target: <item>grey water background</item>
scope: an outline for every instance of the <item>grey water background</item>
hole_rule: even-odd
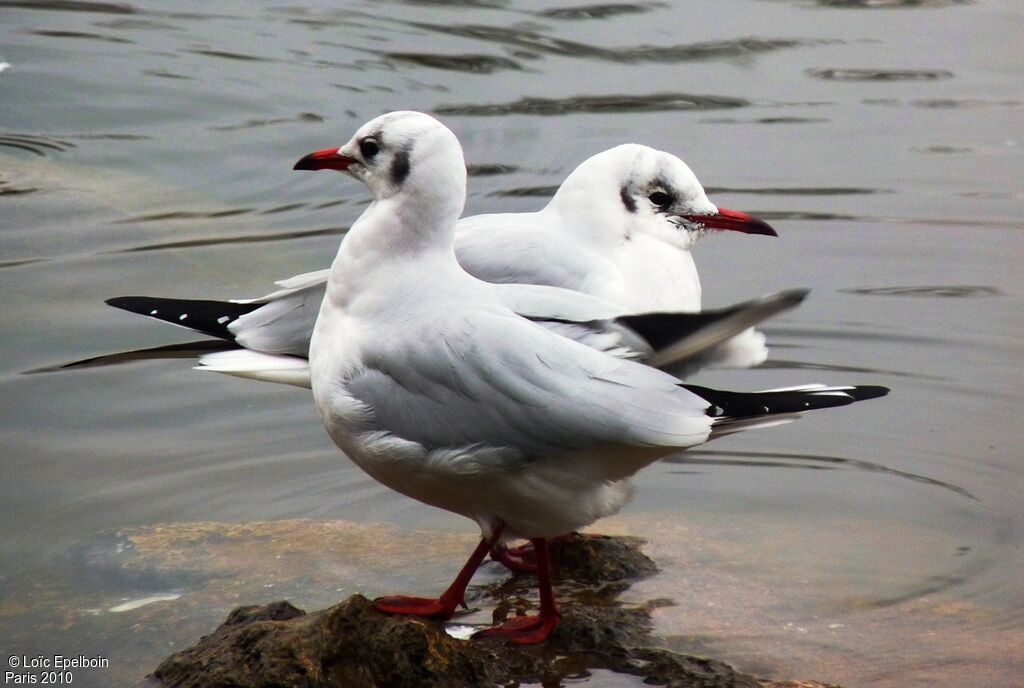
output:
[[[343,233],[366,203],[366,189],[340,175],[292,173],[293,161],[313,150],[342,144],[361,123],[388,109],[434,112],[460,136],[471,168],[467,213],[533,210],[584,157],[621,142],[636,141],[674,152],[689,162],[715,202],[771,220],[781,237],[713,236],[695,250],[708,307],[783,288],[811,287],[806,305],[766,326],[773,356],[758,370],[704,372],[702,383],[751,390],[817,381],[888,385],[891,396],[761,432],[740,434],[652,467],[638,477],[638,496],[623,515],[651,525],[644,534],[657,547],[661,530],[685,524],[696,537],[728,538],[749,565],[735,574],[765,588],[803,581],[789,609],[742,628],[694,623],[678,605],[666,645],[709,654],[771,675],[816,678],[854,686],[1024,684],[1024,469],[1022,417],[1022,135],[1024,6],[1015,1],[843,0],[701,0],[686,3],[463,0],[444,2],[0,2],[0,616],[0,652],[72,654],[85,647],[150,670],[171,646],[137,631],[130,613],[111,618],[103,635],[76,621],[85,611],[64,608],[54,580],[103,588],[77,571],[70,553],[111,529],[165,522],[342,519],[448,532],[472,531],[470,523],[391,494],[355,469],[329,442],[306,392],[194,372],[183,358],[36,373],[77,359],[193,339],[188,333],[105,307],[103,299],[125,293],[223,299],[267,293],[275,279],[327,266]],[[32,623],[40,604],[63,610],[64,623]],[[446,584],[445,571],[415,579],[418,593]],[[663,574],[682,598],[689,582],[663,561]],[[210,629],[227,614],[227,606],[209,610]]]

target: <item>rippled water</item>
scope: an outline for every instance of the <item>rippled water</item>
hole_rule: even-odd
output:
[[[172,647],[195,638],[124,612],[98,626],[68,590],[117,606],[124,596],[171,598],[182,591],[142,590],[86,574],[75,554],[111,529],[163,522],[336,518],[466,533],[472,525],[388,493],[336,455],[305,392],[194,373],[184,355],[52,371],[68,361],[196,339],[104,306],[104,298],[129,293],[222,298],[266,293],[274,279],[327,266],[342,233],[366,203],[365,189],[343,178],[291,173],[293,161],[312,150],[342,143],[360,123],[388,109],[419,109],[436,113],[461,137],[472,168],[467,212],[535,210],[579,160],[614,144],[633,140],[676,152],[691,164],[715,201],[771,219],[782,238],[716,237],[703,240],[696,255],[710,307],[788,286],[813,288],[807,304],[767,328],[774,355],[758,370],[705,373],[703,384],[752,389],[814,381],[886,384],[891,396],[763,432],[737,435],[646,470],[628,511],[602,528],[644,533],[663,573],[630,592],[638,599],[671,598],[655,617],[665,646],[709,654],[770,676],[811,678],[861,686],[1008,686],[1024,684],[1024,477],[1020,382],[1022,317],[1022,9],[1019,3],[910,0],[737,0],[607,3],[526,1],[193,3],[0,1],[0,271],[2,476],[0,644],[10,653],[103,652],[138,678]],[[261,599],[226,600],[199,619],[208,629],[235,604],[275,598],[272,589]],[[446,568],[404,582],[426,592],[444,584]],[[82,674],[75,684],[107,685],[110,677]]]

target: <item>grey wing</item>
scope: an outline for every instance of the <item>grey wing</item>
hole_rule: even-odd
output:
[[[705,441],[712,421],[704,413],[709,403],[679,387],[675,379],[655,369],[617,359],[558,336],[513,315],[489,312],[450,320],[443,325],[404,332],[364,353],[365,368],[346,384],[348,392],[371,408],[379,428],[425,446],[429,450],[476,445],[512,448],[525,458],[544,456],[603,445],[639,447],[686,447]]]
[[[314,280],[296,287],[286,288],[252,301],[265,302],[262,306],[236,319],[227,327],[235,336],[235,341],[247,348],[273,354],[286,354],[294,356],[308,357],[309,343],[326,289],[326,281]]]
[[[621,291],[621,275],[613,263],[595,253],[584,251],[580,246],[564,237],[558,229],[545,227],[543,216],[537,213],[519,214],[494,214],[474,216],[458,221],[455,244],[456,254],[462,268],[479,279],[494,283],[515,283],[561,287],[607,298]]]

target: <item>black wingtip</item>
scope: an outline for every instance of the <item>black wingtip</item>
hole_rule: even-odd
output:
[[[680,384],[685,388],[709,402],[708,415],[724,420],[781,414],[789,414],[848,405],[856,402],[885,396],[891,390],[882,386],[859,386],[781,390],[748,393],[723,391],[690,384]]]
[[[139,296],[123,296],[106,299],[105,303],[113,307],[160,320],[206,334],[234,342],[234,335],[228,327],[234,320],[262,306],[261,302],[242,304],[224,301],[175,299]]]
[[[885,386],[867,385],[862,386],[855,386],[843,391],[853,397],[854,401],[859,401],[878,398],[888,395],[891,390]]]

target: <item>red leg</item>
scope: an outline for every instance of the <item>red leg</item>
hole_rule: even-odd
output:
[[[535,616],[522,616],[514,617],[497,626],[479,631],[474,637],[487,637],[503,639],[515,644],[536,644],[544,642],[550,633],[558,625],[559,615],[555,601],[552,584],[547,540],[539,538],[532,540],[536,557],[538,582],[540,597],[540,607],[539,614]]]
[[[503,528],[503,524],[496,527],[490,538],[483,538],[447,590],[438,599],[397,595],[378,598],[374,601],[374,608],[383,613],[429,617],[445,620],[451,618],[458,606],[465,606],[465,592],[474,574],[493,545],[497,542]]]

